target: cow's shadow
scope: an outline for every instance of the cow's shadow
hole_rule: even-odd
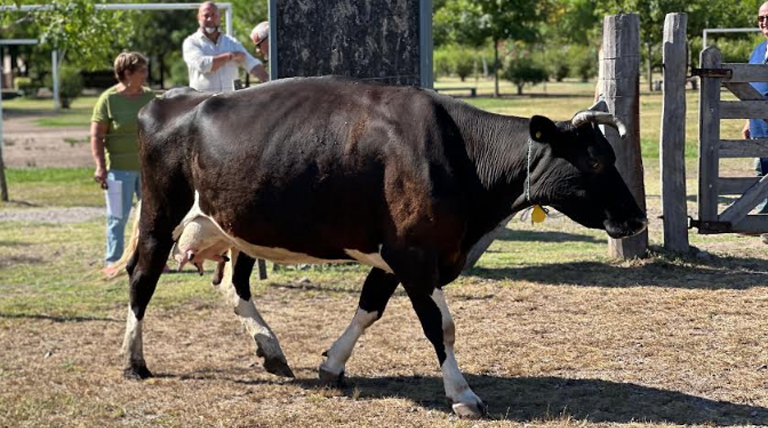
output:
[[[592,236],[582,234],[554,231],[543,231],[523,230],[505,229],[495,240],[527,242],[584,242],[600,244],[601,243],[607,243],[607,238],[599,238]]]
[[[660,255],[638,265],[619,265],[590,261],[562,263],[546,263],[515,267],[493,268],[476,267],[466,271],[464,275],[500,280],[521,280],[552,285],[564,284],[569,285],[610,287],[614,288],[644,286],[654,286],[693,289],[748,289],[752,287],[768,285],[768,263],[765,259],[737,257],[719,257],[715,255],[708,255],[706,259],[687,257],[680,259],[663,255],[659,249],[651,249]]]
[[[601,423],[626,423],[636,421],[690,425],[700,424],[720,426],[747,425],[763,426],[768,424],[768,408],[709,399],[684,393],[634,384],[591,379],[570,379],[558,377],[510,377],[475,375],[467,374],[466,378],[472,388],[487,405],[490,419],[527,422],[565,418]],[[375,400],[385,398],[406,398],[422,408],[451,413],[450,402],[445,398],[442,378],[431,376],[388,376],[375,378],[361,377],[347,378],[339,390],[342,395],[359,400]],[[234,375],[228,379],[233,382],[251,386],[270,384],[294,384],[308,390],[317,391],[326,389],[315,377],[301,377],[291,380],[274,378],[250,379],[246,376]],[[188,379],[202,380],[228,378],[226,373],[220,371],[212,375],[207,372],[181,376],[181,380]],[[307,368],[298,370],[303,374],[313,371]]]

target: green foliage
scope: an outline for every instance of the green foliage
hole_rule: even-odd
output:
[[[440,77],[447,77],[453,74],[453,64],[451,56],[451,52],[449,48],[442,48],[434,51],[433,56],[433,69],[434,75],[436,79]]]
[[[546,81],[548,77],[548,73],[546,68],[529,57],[521,57],[512,60],[506,65],[502,73],[502,77],[506,80],[510,81],[517,86],[518,95],[522,95],[524,86],[528,84],[532,85]]]
[[[752,52],[757,44],[760,43],[752,40],[735,40],[731,38],[722,38],[707,42],[711,46],[717,46],[720,50],[722,54],[722,58],[723,62],[740,63],[748,62]]]
[[[93,0],[51,0],[46,2],[51,10],[46,10],[30,12],[40,27],[41,31],[39,35],[42,44],[69,54],[69,63],[80,68],[89,69],[96,69],[103,68],[105,61],[111,62],[115,55],[115,50],[112,45],[125,45],[125,35],[129,33],[127,25],[128,21],[123,19],[123,13],[119,11],[97,11]]]
[[[568,51],[570,47],[559,45],[550,46],[549,49],[545,49],[539,56],[540,57],[539,61],[546,66],[549,76],[555,80],[560,82],[571,74],[571,65]]]
[[[475,71],[475,64],[478,56],[475,49],[463,47],[455,45],[446,45],[434,51],[433,60],[434,72],[435,76],[446,77],[454,74],[459,76],[463,81]]]
[[[598,71],[598,54],[596,49],[597,48],[577,45],[573,45],[568,48],[568,56],[570,63],[571,75],[580,78],[582,82],[585,82],[597,75]]]
[[[171,87],[185,86],[189,86],[189,78],[188,69],[185,62],[183,60],[180,53],[175,54],[177,55],[171,55],[172,60],[169,62],[171,63],[169,81]]]
[[[83,81],[79,69],[72,66],[62,66],[59,72],[59,88],[62,108],[68,109],[74,99],[78,97],[82,94],[83,86]],[[50,75],[46,77],[46,86],[52,90],[53,90],[53,83]]]
[[[22,96],[29,99],[33,99],[37,97],[37,92],[40,87],[34,80],[28,77],[15,77],[14,80],[14,86],[17,91],[21,92]]]
[[[455,57],[455,68],[456,74],[460,77],[461,81],[465,81],[466,77],[470,76],[475,69],[475,65],[476,61],[474,55],[472,55],[470,51],[466,50],[460,50]]]

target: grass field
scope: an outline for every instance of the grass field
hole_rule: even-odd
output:
[[[252,343],[210,282],[210,271],[202,278],[191,272],[163,275],[147,314],[144,351],[156,378],[140,383],[122,380],[119,354],[127,300],[126,279],[106,283],[100,276],[104,220],[69,223],[0,220],[0,427],[112,426],[117,427],[330,427],[590,427],[768,426],[768,328],[768,266],[765,246],[757,238],[735,235],[690,235],[692,244],[704,252],[681,257],[662,252],[657,159],[643,145],[651,247],[649,258],[623,262],[606,258],[606,234],[586,229],[561,216],[537,226],[515,219],[474,268],[446,289],[447,298],[457,326],[457,359],[473,390],[489,405],[490,417],[481,421],[457,421],[444,399],[439,367],[405,295],[399,290],[384,315],[361,339],[347,367],[347,386],[323,389],[316,380],[321,354],[346,327],[356,308],[359,289],[368,269],[354,265],[323,266],[301,270],[293,266],[271,274],[267,281],[251,280],[258,307],[277,334],[297,378],[287,381],[264,372]],[[84,206],[103,207],[101,196],[93,187],[90,169],[11,169],[8,173],[14,203],[0,205],[5,213]],[[507,114],[528,115],[539,112],[563,120],[591,103],[589,83],[567,96],[569,85],[547,85],[547,95],[467,100],[483,108]],[[643,138],[656,139],[648,114],[661,110],[658,95],[643,95]],[[695,158],[687,159],[689,196],[695,194]],[[696,104],[689,104],[688,141],[695,140]],[[727,169],[749,171],[749,165],[726,163]],[[738,132],[738,123],[732,123],[729,132]],[[688,212],[695,213],[692,197]]]

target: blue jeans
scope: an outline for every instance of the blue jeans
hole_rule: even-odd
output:
[[[121,207],[110,212],[108,200],[106,236],[106,251],[105,260],[107,265],[111,264],[119,260],[122,255],[124,250],[125,234],[125,228],[131,209],[133,201],[133,195],[136,194],[138,200],[141,198],[141,187],[139,171],[115,170],[110,170],[107,176],[108,182],[112,183],[112,188],[107,191],[117,192],[119,187],[120,194],[112,199]],[[117,185],[113,182],[119,182],[123,184]]]

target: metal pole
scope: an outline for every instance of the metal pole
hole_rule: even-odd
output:
[[[419,14],[419,42],[420,48],[419,52],[420,76],[420,86],[423,88],[433,88],[433,49],[432,26],[432,0],[421,0]]]
[[[52,58],[53,88],[54,110],[59,113],[61,106],[60,98],[59,77],[58,52],[59,50],[55,49],[52,52]]]
[[[9,198],[5,174],[5,170],[3,156],[3,147],[4,143],[3,130],[3,121],[2,98],[2,91],[0,87],[0,200],[4,202],[8,202]],[[0,55],[0,79],[3,74],[2,62],[2,58]]]
[[[269,0],[268,14],[269,28],[269,67],[270,81],[280,78],[278,74],[278,58],[277,21],[277,0]]]
[[[226,34],[232,37],[233,35],[233,12],[231,7],[225,9],[226,29]]]

